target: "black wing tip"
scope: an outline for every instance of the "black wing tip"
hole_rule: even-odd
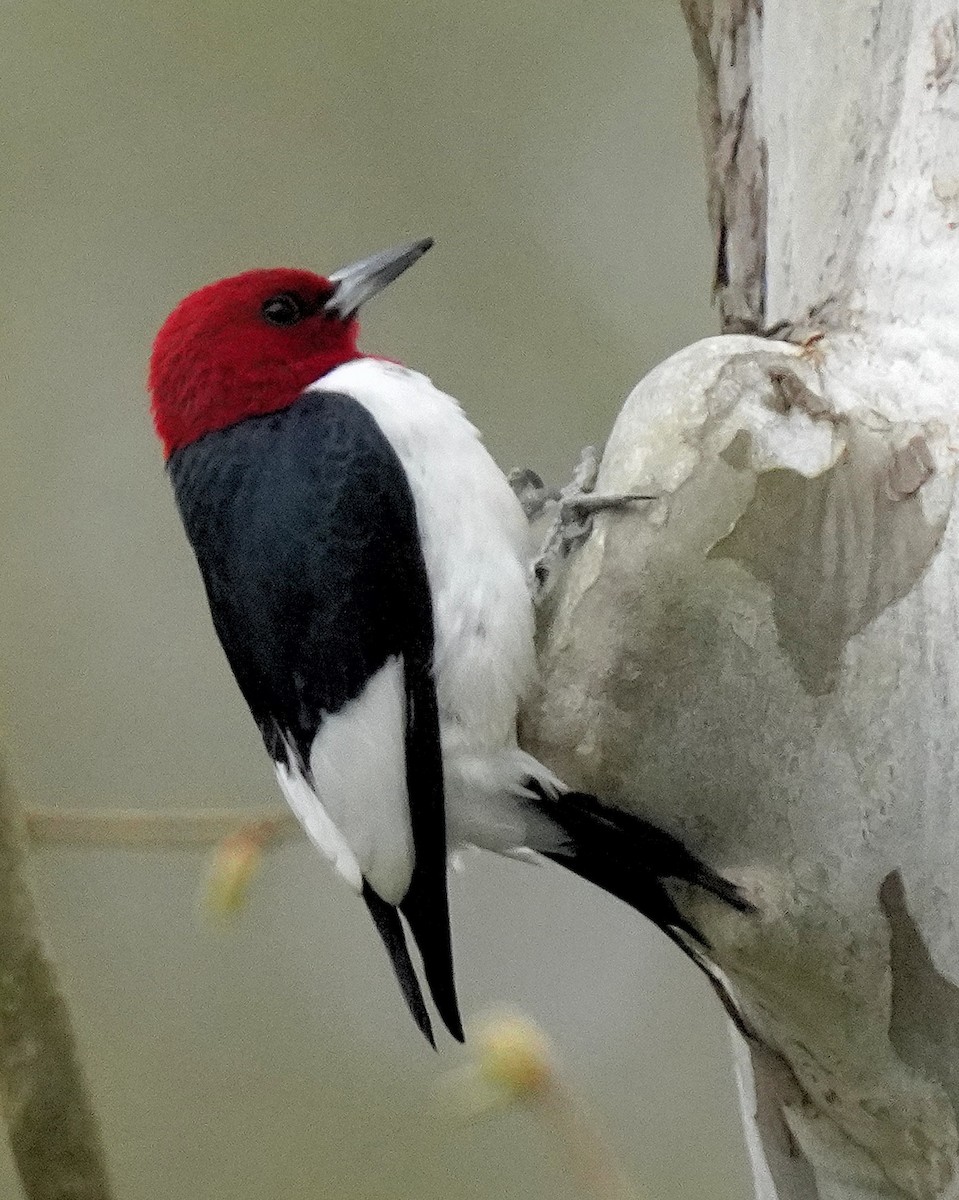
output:
[[[438,1049],[430,1018],[417,983],[415,994],[401,983],[401,989],[409,1011],[417,1028],[434,1051]]]
[[[436,1010],[449,1034],[459,1043],[463,1043],[465,1039],[463,1025],[454,984],[451,975],[447,986],[439,987],[436,980],[427,975],[427,982]],[[436,1045],[431,1029],[427,1036],[435,1050]]]
[[[461,1016],[457,1006],[451,1012],[447,1013],[439,1012],[442,1018],[446,1027],[452,1038],[461,1044],[465,1042],[465,1035]]]
[[[437,1004],[437,1009],[445,1027],[451,1036],[459,1043],[464,1043],[465,1037],[461,1019],[458,1011],[451,1012],[444,1012]],[[437,1046],[428,1017],[427,1018],[425,1027],[417,1021],[419,1027],[433,1048],[437,1051]],[[434,995],[434,1002],[437,1000]]]
[[[418,1028],[434,1052],[438,1052],[437,1044],[428,1015],[425,1015],[422,1021],[414,1013],[414,1020]]]
[[[411,959],[399,913],[410,919],[405,903],[398,908],[383,900],[364,879],[362,894],[377,930],[388,952],[397,981],[414,1022],[432,1048],[438,1048],[421,987]],[[430,953],[436,947],[427,939],[425,954],[422,943],[418,938],[428,986],[438,1013],[450,1034],[456,1041],[463,1043],[465,1038],[455,985],[448,937],[441,942],[446,952]],[[415,938],[419,923],[411,923]]]
[[[444,903],[440,905],[440,911],[430,915],[426,905],[421,902],[419,881],[414,878],[414,882],[399,908],[408,923],[422,959],[424,975],[436,1009],[451,1036],[461,1044],[465,1039],[455,982],[450,935],[448,909]]]
[[[388,952],[393,970],[410,1013],[417,1027],[435,1051],[437,1047],[430,1018],[408,949],[398,910],[391,904],[381,898],[364,879],[362,894],[375,926]]]
[[[431,995],[437,1011],[450,1035],[461,1044],[465,1041],[465,1037],[456,988],[451,957],[441,957],[437,962],[431,962],[424,954],[424,971]]]

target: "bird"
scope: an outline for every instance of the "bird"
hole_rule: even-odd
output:
[[[397,246],[324,276],[299,268],[254,269],[199,288],[175,306],[155,337],[148,378],[152,416],[183,525],[197,561],[216,634],[269,755],[281,791],[309,838],[364,902],[386,950],[410,1014],[427,1041],[436,1046],[430,1014],[406,938],[409,930],[436,1013],[455,1040],[464,1038],[454,974],[447,880],[449,857],[464,846],[560,864],[639,910],[702,966],[707,941],[676,905],[667,881],[683,880],[741,911],[750,907],[739,889],[662,828],[570,787],[517,743],[517,719],[536,674],[529,523],[511,487],[458,402],[414,369],[358,349],[358,310],[414,264],[434,243],[426,238]]]

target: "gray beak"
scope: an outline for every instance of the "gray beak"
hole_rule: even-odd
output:
[[[333,294],[324,306],[323,311],[345,320],[353,315],[361,305],[381,291],[421,257],[433,244],[432,237],[401,245],[363,259],[328,276],[329,282],[334,285]]]

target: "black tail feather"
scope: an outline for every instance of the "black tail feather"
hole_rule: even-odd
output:
[[[671,930],[679,930],[705,950],[709,942],[680,912],[662,881],[675,878],[706,890],[741,912],[755,909],[738,888],[690,852],[679,839],[635,815],[605,806],[593,795],[570,791],[549,799],[532,783],[530,789],[538,794],[532,803],[561,830],[567,843],[560,848],[542,850],[547,857],[632,906],[672,937]],[[689,954],[681,939],[672,938]]]
[[[410,1012],[416,1024],[435,1050],[436,1045],[431,1023],[420,985],[411,960],[401,920],[397,908],[382,899],[364,879],[362,894],[378,932],[388,952],[397,979]]]

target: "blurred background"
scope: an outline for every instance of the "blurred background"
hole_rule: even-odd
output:
[[[255,265],[297,264],[325,271],[407,238],[434,235],[435,251],[366,312],[364,345],[414,365],[461,399],[504,467],[523,464],[563,480],[582,445],[602,441],[628,388],[665,355],[715,328],[693,65],[677,0],[563,6],[548,2],[272,4],[240,0],[150,4],[7,0],[0,11],[0,94],[4,116],[3,231],[2,630],[3,744],[25,806],[260,806],[277,801],[266,759],[217,646],[149,424],[143,381],[152,335],[174,302],[201,283]],[[575,1197],[562,1162],[537,1122],[516,1113],[464,1126],[436,1096],[436,1085],[464,1056],[449,1041],[432,1055],[410,1023],[366,912],[305,844],[270,855],[244,915],[224,932],[197,909],[202,852],[39,849],[32,863],[37,896],[73,1011],[121,1200],[294,1198]],[[627,909],[562,872],[476,858],[452,886],[460,987],[466,1013],[509,1002],[544,1024],[644,1195],[740,1200],[750,1193],[723,1018],[701,980],[664,939]],[[11,1164],[1,1150],[0,1192],[18,1194]]]

